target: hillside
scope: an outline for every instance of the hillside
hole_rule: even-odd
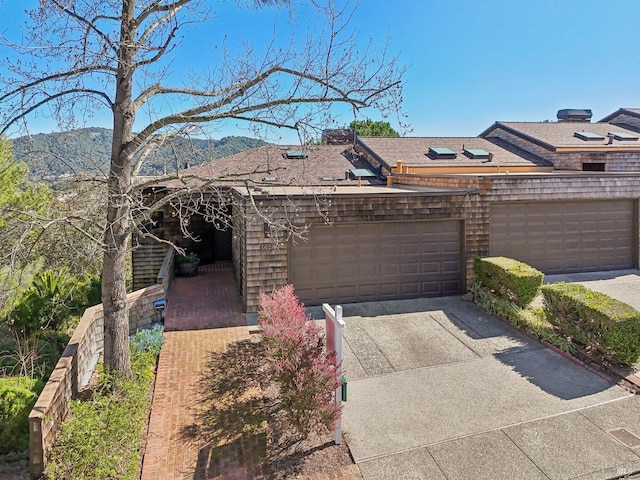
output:
[[[112,131],[104,128],[86,128],[61,133],[39,134],[12,140],[14,147],[14,156],[17,160],[26,162],[33,176],[39,178],[69,174],[98,174],[106,172],[108,165]],[[171,144],[161,148],[149,155],[141,172],[144,175],[160,174],[165,170],[169,173],[176,170],[176,163],[181,166],[185,164],[196,165],[262,145],[263,141],[251,138],[230,136],[217,140],[210,139],[180,138],[173,140]]]

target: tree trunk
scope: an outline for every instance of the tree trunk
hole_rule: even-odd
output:
[[[128,235],[109,235],[110,239],[110,244],[104,254],[103,263],[102,290],[102,298],[104,310],[104,359],[106,370],[120,376],[132,376],[132,371],[129,350],[129,309],[127,299],[125,271]],[[114,211],[113,207],[109,205],[109,211]],[[118,230],[122,229],[125,225],[119,225]],[[111,222],[111,228],[117,228]]]
[[[125,269],[131,221],[130,217],[131,199],[131,169],[134,147],[131,143],[135,113],[133,102],[133,75],[135,71],[135,0],[123,0],[118,58],[118,68],[116,76],[116,94],[113,106],[113,137],[108,185],[107,223],[105,232],[104,247],[102,297],[104,312],[104,356],[106,370],[121,376],[132,376],[129,348],[129,308],[127,300]]]

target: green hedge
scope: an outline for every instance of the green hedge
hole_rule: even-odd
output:
[[[512,301],[520,307],[525,307],[537,296],[544,279],[544,274],[538,270],[524,263],[505,257],[474,258],[474,271],[477,279],[481,284]]]
[[[0,454],[4,455],[13,452],[23,452],[28,448],[29,436],[28,416],[38,396],[34,391],[39,381],[24,377],[8,377],[0,379]]]
[[[597,349],[611,360],[622,365],[630,365],[638,361],[640,357],[640,313],[632,307],[605,294],[591,290],[579,284],[561,282],[543,286],[542,291],[544,298],[545,309],[551,314],[550,319],[559,329],[583,345]]]

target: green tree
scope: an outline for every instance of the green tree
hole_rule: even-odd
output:
[[[15,305],[20,292],[30,284],[34,275],[41,266],[40,260],[32,254],[32,245],[42,232],[42,226],[36,219],[46,214],[52,200],[52,193],[45,185],[30,182],[27,177],[27,166],[14,161],[11,151],[11,143],[0,137],[0,300],[0,322]]]
[[[392,128],[389,122],[378,121],[374,121],[370,119],[364,120],[357,120],[350,122],[349,129],[353,129],[361,136],[384,137],[398,137],[400,136],[398,132]]]
[[[40,0],[38,8],[29,12],[30,21],[22,33],[25,42],[6,40],[26,61],[4,63],[11,75],[0,80],[0,132],[5,132],[29,118],[32,112],[46,113],[52,111],[63,126],[78,113],[80,104],[94,115],[102,110],[112,117],[113,130],[107,184],[106,218],[101,244],[103,255],[104,358],[106,368],[121,375],[131,376],[128,330],[128,311],[125,268],[131,234],[160,206],[136,205],[134,180],[149,152],[176,136],[191,132],[200,124],[233,120],[257,128],[283,128],[296,130],[306,139],[308,130],[319,131],[331,120],[333,105],[342,104],[356,111],[368,107],[396,109],[400,100],[400,75],[393,59],[385,57],[386,49],[358,48],[356,34],[349,34],[347,24],[353,13],[351,8],[333,1],[309,3],[318,33],[303,44],[293,42],[288,46],[282,44],[280,30],[273,42],[263,41],[256,47],[243,45],[246,51],[229,52],[226,47],[208,57],[203,47],[198,72],[189,72],[189,86],[166,76],[175,60],[183,33],[195,22],[212,22],[206,11],[212,2],[200,0],[105,0],[98,2],[58,0]],[[286,8],[296,8],[292,2],[255,0],[237,3],[258,7],[268,4],[280,4]],[[217,32],[220,39],[236,32],[225,32],[223,25]],[[301,19],[292,13],[290,17],[292,29]]]

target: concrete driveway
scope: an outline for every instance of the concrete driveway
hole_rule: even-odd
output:
[[[350,449],[365,479],[561,479],[576,478],[605,479],[640,471],[640,401],[619,387],[538,343],[458,297],[343,305],[346,324],[344,350],[348,384],[348,401],[344,407],[343,426]],[[620,438],[613,434],[624,428]]]

